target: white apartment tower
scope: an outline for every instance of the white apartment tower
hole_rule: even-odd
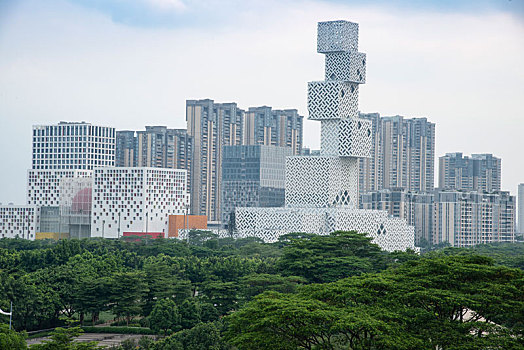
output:
[[[473,191],[468,192],[451,190],[449,191],[439,191],[435,193],[435,218],[433,243],[437,244],[446,242],[456,247],[466,247],[481,244],[497,242],[513,242],[515,238],[515,197],[510,195],[509,192],[485,193]]]
[[[372,123],[372,141],[371,158],[361,158],[360,179],[360,189],[362,193],[373,191],[379,191],[383,189],[394,189],[401,188],[407,191],[424,192],[432,191],[434,187],[435,132],[435,124],[424,118],[407,118],[400,116],[382,117],[377,113],[360,114],[360,116]]]
[[[43,170],[71,170],[76,169],[91,170],[96,167],[115,166],[115,129],[110,127],[97,126],[83,122],[61,122],[56,125],[37,125],[33,126],[33,140],[32,169]]]
[[[153,232],[168,233],[168,215],[181,215],[186,214],[189,206],[189,199],[187,191],[187,171],[178,169],[149,168],[145,167],[107,167],[95,169],[93,181],[92,196],[91,237],[116,238],[121,237],[124,232],[138,232],[142,233]]]

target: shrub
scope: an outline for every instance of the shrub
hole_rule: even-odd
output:
[[[136,334],[151,335],[155,334],[150,328],[136,327],[82,327],[83,331],[87,333],[107,333],[130,334]]]

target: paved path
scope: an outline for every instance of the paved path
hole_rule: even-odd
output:
[[[102,333],[101,333],[82,333],[79,337],[75,338],[75,341],[80,342],[87,342],[94,341],[98,342],[98,346],[104,346],[108,347],[121,344],[124,341],[128,339],[138,339],[144,336],[143,335],[131,334]],[[27,340],[27,345],[39,344],[48,337],[44,337],[42,338],[36,338]]]

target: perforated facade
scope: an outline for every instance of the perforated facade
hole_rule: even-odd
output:
[[[46,206],[54,206],[58,207],[60,203],[60,180],[63,178],[73,178],[92,177],[92,170],[28,170],[27,204],[31,205]]]
[[[38,225],[39,221],[40,208],[34,205],[0,205],[0,238],[22,238],[31,240],[35,240],[35,234],[39,229]]]
[[[189,197],[187,191],[187,183],[186,170],[154,168],[95,168],[92,192],[92,207],[91,230],[91,237],[117,238],[121,236],[123,232],[168,232],[168,216],[172,214],[184,215],[189,204]]]
[[[345,21],[335,21],[318,23],[318,52],[326,54],[326,80],[321,82],[309,82],[308,87],[308,103],[309,119],[321,121],[321,149],[320,156],[308,156],[288,157],[286,163],[286,189],[285,208],[236,208],[235,219],[237,232],[242,237],[255,236],[271,242],[277,240],[280,235],[292,232],[306,232],[320,234],[328,234],[335,230],[354,230],[369,234],[378,245],[387,250],[403,250],[414,247],[414,228],[407,225],[405,220],[389,217],[387,211],[357,210],[359,195],[359,159],[371,156],[372,142],[372,122],[359,118],[358,109],[358,86],[365,81],[365,55],[357,52],[358,46],[358,24]]]

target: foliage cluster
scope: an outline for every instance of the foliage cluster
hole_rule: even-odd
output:
[[[523,347],[524,309],[523,244],[481,246],[470,249],[445,248],[420,255],[413,252],[384,252],[365,235],[352,232],[335,232],[327,237],[301,233],[282,236],[277,243],[265,244],[256,239],[220,239],[205,232],[192,232],[188,243],[172,240],[148,240],[132,242],[104,240],[68,240],[57,242],[33,242],[9,239],[0,239],[0,308],[6,308],[12,299],[14,307],[14,328],[20,331],[62,326],[65,319],[82,323],[89,318],[94,325],[102,312],[111,311],[117,318],[115,325],[139,324],[143,327],[83,327],[84,331],[138,334],[158,334],[160,339],[145,338],[136,344],[131,340],[121,346],[152,350],[163,349],[397,349],[515,349]],[[41,349],[73,349],[75,345],[69,341],[83,329],[78,328],[58,329]],[[0,328],[0,342],[11,342],[22,349],[26,348],[23,335]],[[95,348],[94,344],[85,344],[86,349]]]

